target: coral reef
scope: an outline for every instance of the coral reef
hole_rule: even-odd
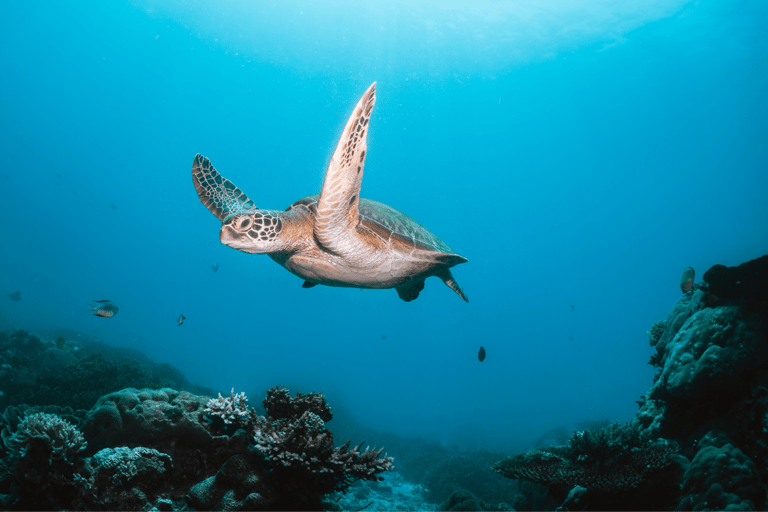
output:
[[[298,393],[296,397],[291,397],[289,391],[281,387],[268,390],[267,396],[262,403],[266,411],[268,416],[274,420],[285,419],[295,419],[301,417],[304,413],[308,411],[318,416],[321,420],[326,422],[332,420],[333,416],[331,407],[327,403],[325,396],[319,393],[308,393],[310,394]]]
[[[538,449],[498,462],[494,469],[510,478],[518,478],[570,491],[561,506],[565,509],[625,509],[628,503],[637,508],[694,510],[709,509],[740,510],[766,509],[768,489],[768,338],[766,318],[768,299],[768,255],[735,267],[714,266],[704,274],[704,282],[697,283],[674,304],[666,320],[655,323],[646,335],[656,351],[649,362],[660,369],[651,387],[640,402],[640,409],[635,420],[623,427],[617,424],[596,432],[575,432],[566,446]]]
[[[247,398],[244,392],[234,394],[234,388],[232,388],[230,397],[224,398],[219,392],[218,399],[210,399],[204,411],[212,417],[219,417],[226,425],[235,424],[243,424],[249,415],[247,403]]]
[[[756,503],[760,504],[764,503],[766,496],[765,486],[761,484],[759,475],[755,463],[738,448],[733,445],[733,440],[723,432],[713,430],[699,442],[698,451],[684,474],[683,498],[679,508],[686,510],[693,509],[702,504],[708,509],[723,510],[757,510]]]
[[[238,454],[228,459],[215,475],[197,484],[191,488],[187,496],[187,503],[193,508],[199,510],[269,510],[275,501],[271,494],[271,490],[257,464],[246,454]]]
[[[707,284],[709,293],[715,296],[718,301],[738,301],[751,308],[758,309],[765,313],[768,302],[768,255],[763,256],[734,267],[727,267],[723,265],[714,265],[704,274],[703,279]]]
[[[18,460],[0,472],[0,505],[7,509],[74,509],[162,510],[215,509],[237,510],[322,509],[325,494],[345,490],[358,478],[378,482],[380,473],[392,468],[392,457],[381,457],[381,450],[360,451],[360,446],[350,449],[350,443],[334,449],[332,435],[316,411],[330,418],[325,396],[315,393],[290,397],[286,390],[271,390],[267,398],[274,398],[278,411],[297,413],[299,417],[260,417],[245,404],[245,395],[232,392],[228,403],[167,388],[157,390],[128,388],[101,397],[90,411],[83,415],[66,408],[20,406],[7,408],[1,420],[4,461]],[[241,425],[232,433],[222,433],[216,422],[226,425],[222,416],[229,409],[241,411],[233,417],[232,425]],[[56,410],[75,419],[73,425],[55,414]]]
[[[664,332],[666,325],[666,323],[663,319],[654,323],[650,330],[645,333],[648,338],[651,346],[655,346],[661,337]]]
[[[282,496],[281,501],[290,500],[295,508],[316,509],[320,504],[316,498],[333,492],[346,490],[352,482],[359,479],[376,481],[381,479],[379,474],[392,468],[392,457],[381,457],[382,449],[361,451],[361,445],[349,449],[350,441],[337,448],[333,448],[333,436],[324,423],[332,418],[332,414],[324,396],[318,393],[300,394],[292,398],[286,389],[273,388],[269,391],[263,404],[269,416],[259,418],[254,435],[255,447],[266,456],[265,462],[275,476],[277,493]]]
[[[669,443],[654,440],[649,431],[641,429],[639,423],[631,422],[622,426],[617,423],[596,432],[582,431],[573,433],[567,446],[536,449],[498,462],[492,469],[508,478],[528,480],[538,484],[555,485],[582,486],[594,493],[611,493],[629,490],[648,480],[653,472],[667,467],[675,461],[677,448]]]
[[[26,406],[21,408],[8,407],[4,413],[2,434],[4,455],[0,467],[0,505],[5,509],[51,509],[59,499],[72,500],[78,492],[76,477],[78,469],[82,463],[79,457],[86,445],[83,435],[75,426],[55,414],[39,412],[34,408]]]
[[[181,386],[189,390],[207,393],[211,391],[190,385],[181,372],[167,364],[157,364],[147,360],[137,361],[142,354],[125,349],[118,350],[96,342],[64,343],[50,339],[19,330],[15,331],[0,332],[0,389],[4,390],[0,398],[0,409],[14,404],[67,406],[77,409],[89,409],[103,395],[129,387],[158,389],[164,387]]]
[[[82,473],[88,476],[81,481],[80,493],[73,501],[73,508],[84,510],[112,509],[117,510],[138,510],[164,507],[159,501],[166,495],[161,491],[168,490],[167,477],[173,467],[170,456],[153,449],[119,447],[103,449],[88,459]]]
[[[682,454],[691,461],[682,476],[682,490],[676,507],[683,510],[714,509],[750,510],[766,508],[766,483],[768,479],[768,375],[768,336],[766,318],[766,296],[768,288],[768,255],[735,267],[714,266],[704,274],[704,282],[695,284],[693,291],[680,299],[673,307],[666,321],[666,329],[656,345],[655,360],[661,368],[636,417],[642,425],[680,444]]]
[[[40,439],[46,445],[50,452],[50,463],[54,460],[72,460],[78,452],[84,450],[87,444],[79,430],[65,420],[54,414],[49,414],[40,412],[27,416],[18,425],[14,434],[9,439],[4,439],[4,444],[10,453],[10,458],[23,457],[33,439]]]

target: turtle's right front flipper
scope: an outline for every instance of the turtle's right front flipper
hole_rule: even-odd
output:
[[[259,210],[254,203],[238,188],[229,180],[220,175],[212,165],[209,159],[197,153],[194,159],[192,173],[193,181],[201,203],[223,222],[231,216]]]
[[[338,255],[346,255],[355,249],[350,248],[349,237],[344,235],[355,228],[359,222],[359,197],[367,147],[367,137],[368,125],[375,100],[375,81],[358,102],[345,127],[332,157],[324,179],[324,183],[318,201],[314,229],[315,238],[322,247]]]

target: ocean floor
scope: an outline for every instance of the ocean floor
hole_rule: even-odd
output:
[[[415,485],[405,480],[401,474],[396,471],[387,471],[383,476],[383,481],[379,482],[364,481],[358,480],[346,494],[335,493],[328,496],[328,501],[333,502],[342,510],[358,511],[363,509],[367,511],[433,511],[437,509],[437,504],[426,501],[427,490],[422,484]]]

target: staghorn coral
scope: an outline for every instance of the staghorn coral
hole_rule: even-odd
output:
[[[232,388],[230,397],[225,398],[219,393],[218,399],[210,399],[204,411],[212,416],[221,418],[225,424],[241,424],[245,422],[249,416],[249,407],[247,404],[247,398],[244,392],[234,394],[234,388]]]
[[[662,441],[654,441],[649,432],[640,429],[639,423],[633,421],[623,425],[615,424],[596,432],[574,432],[567,446],[538,449],[514,456],[496,463],[493,469],[508,478],[529,480],[535,483],[549,485],[578,485],[599,493],[613,493],[632,489],[647,479],[650,473],[668,466],[674,462],[678,450],[676,446]]]

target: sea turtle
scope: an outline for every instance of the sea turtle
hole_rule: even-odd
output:
[[[436,236],[406,215],[386,205],[359,197],[367,146],[366,141],[368,125],[375,100],[375,81],[359,101],[345,127],[327,170],[321,193],[301,199],[283,211],[259,209],[243,192],[218,173],[207,158],[199,154],[195,155],[192,172],[193,181],[200,200],[222,223],[220,234],[221,243],[247,253],[266,254],[289,271],[305,280],[302,287],[309,288],[318,285],[380,289],[395,288],[403,301],[411,301],[417,298],[427,277],[437,276],[466,302],[467,296],[451,274],[450,268],[468,260],[456,254]]]

